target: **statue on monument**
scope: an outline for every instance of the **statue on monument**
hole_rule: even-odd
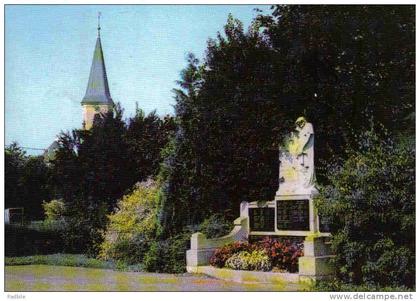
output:
[[[306,121],[305,117],[300,117],[295,122],[296,126],[295,130],[290,135],[282,147],[280,147],[279,160],[279,188],[276,195],[312,194],[317,192],[315,185],[316,180],[315,176],[314,161],[314,132],[312,124]]]

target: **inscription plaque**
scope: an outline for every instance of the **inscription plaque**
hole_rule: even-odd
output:
[[[251,231],[267,231],[274,232],[275,230],[275,210],[274,208],[270,208],[264,207],[266,208],[249,208],[250,228]]]
[[[277,226],[278,230],[294,230],[309,231],[309,199],[304,199],[302,200],[285,200],[277,201]]]

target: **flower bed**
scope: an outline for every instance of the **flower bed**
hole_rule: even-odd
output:
[[[298,269],[298,258],[303,255],[303,244],[292,242],[289,240],[278,241],[267,237],[261,241],[253,243],[243,242],[236,242],[225,246],[216,250],[210,261],[210,265],[220,268],[224,267],[236,270],[271,271],[288,272],[295,273]]]

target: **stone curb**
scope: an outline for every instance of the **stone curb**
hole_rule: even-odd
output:
[[[243,283],[269,283],[273,284],[290,283],[299,283],[300,281],[298,273],[289,273],[269,272],[251,271],[239,270],[235,270],[224,268],[216,268],[212,266],[187,266],[187,271],[191,273],[201,273],[219,279],[236,282]]]

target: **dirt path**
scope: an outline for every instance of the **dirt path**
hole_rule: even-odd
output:
[[[181,274],[183,275],[147,273],[121,272],[110,270],[73,267],[38,265],[27,265],[23,266],[5,266],[5,291],[59,291],[296,291],[300,290],[299,285],[291,283],[284,285],[260,284],[246,284],[231,282],[215,279],[203,275]]]

